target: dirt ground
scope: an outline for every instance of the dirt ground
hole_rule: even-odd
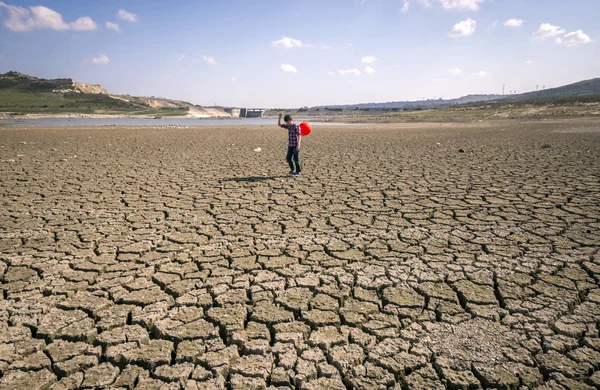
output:
[[[143,389],[439,389],[516,388],[600,389],[600,120],[558,120],[554,121],[497,121],[492,123],[363,125],[315,128],[300,149],[303,177],[287,178],[285,130],[237,127],[178,129],[113,128],[0,129],[0,389],[138,388]]]

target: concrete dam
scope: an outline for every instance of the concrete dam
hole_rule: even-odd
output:
[[[224,111],[228,113],[235,118],[258,118],[262,117],[265,110],[257,108],[225,108]]]

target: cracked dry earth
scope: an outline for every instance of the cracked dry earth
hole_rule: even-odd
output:
[[[536,389],[600,389],[600,132],[597,120],[458,124],[412,124],[318,128],[302,143],[303,178],[277,177],[288,172],[284,161],[286,134],[277,128],[159,129],[122,128],[0,129],[0,389],[65,389],[88,388],[141,389]]]

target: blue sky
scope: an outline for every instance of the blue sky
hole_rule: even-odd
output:
[[[600,11],[599,0],[344,0],[204,1],[105,0],[101,1],[1,0],[0,5],[0,72],[14,70],[45,78],[66,77],[103,86],[113,93],[165,97],[206,105],[285,107],[456,97],[472,93],[500,93],[505,83],[507,91],[526,92],[542,86],[551,87],[600,76],[600,24],[596,21]]]

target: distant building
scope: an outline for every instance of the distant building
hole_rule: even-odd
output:
[[[246,115],[245,117],[249,118],[253,118],[262,117],[264,110],[262,109],[246,109]]]
[[[225,108],[224,110],[229,113],[232,117],[237,118],[257,118],[262,117],[263,113],[264,113],[264,109],[258,109],[254,108],[250,109],[246,108]]]

